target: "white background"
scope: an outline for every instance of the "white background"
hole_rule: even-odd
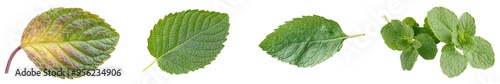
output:
[[[419,23],[423,24],[423,20],[427,13],[432,7],[443,6],[450,9],[459,16],[464,12],[469,12],[476,19],[477,35],[489,40],[498,56],[500,41],[498,37],[498,19],[500,19],[499,2],[494,0],[442,0],[438,1],[432,0],[326,0],[319,1],[313,0],[192,0],[173,0],[153,1],[135,0],[131,1],[117,0],[94,0],[70,1],[63,0],[59,1],[49,0],[1,0],[0,5],[0,63],[1,73],[3,71],[9,55],[20,44],[20,40],[23,30],[32,18],[41,13],[54,7],[78,7],[98,15],[112,25],[120,35],[120,40],[111,58],[100,67],[121,67],[124,71],[122,77],[84,77],[71,80],[51,77],[25,77],[13,76],[16,68],[34,67],[33,63],[28,59],[24,51],[18,52],[12,63],[9,74],[0,74],[0,83],[40,84],[89,84],[93,83],[140,84],[251,84],[404,84],[500,84],[500,69],[498,64],[486,70],[475,69],[469,66],[459,77],[449,78],[442,74],[439,64],[440,52],[434,60],[425,60],[419,57],[412,71],[402,71],[400,64],[399,51],[390,50],[384,43],[379,32],[382,26],[386,24],[383,18],[383,14],[392,19],[402,19],[408,16],[414,17]],[[164,72],[155,64],[145,72],[140,71],[154,60],[147,49],[147,40],[149,32],[157,21],[165,15],[189,9],[203,9],[228,13],[230,17],[230,29],[224,49],[212,63],[204,68],[187,74],[177,75],[172,75]],[[313,14],[320,15],[338,22],[347,35],[366,33],[364,37],[348,39],[344,42],[344,47],[336,54],[325,62],[310,68],[300,68],[281,62],[265,53],[257,45],[278,26],[293,18]],[[438,45],[440,50],[444,43]],[[497,63],[500,58],[496,56]]]

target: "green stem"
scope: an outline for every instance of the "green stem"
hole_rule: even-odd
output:
[[[147,66],[147,67],[142,70],[142,72],[144,72],[150,67],[158,60],[156,59],[151,63]]]
[[[386,22],[390,22],[386,15],[383,16],[383,17]]]
[[[347,36],[347,38],[353,38],[363,36],[365,36],[365,34],[357,34],[353,35]]]

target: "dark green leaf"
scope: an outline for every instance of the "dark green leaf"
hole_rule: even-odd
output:
[[[431,60],[435,57],[438,50],[436,44],[435,44],[433,39],[430,35],[423,33],[421,34],[417,34],[419,35],[415,36],[415,40],[417,40],[421,42],[422,45],[419,49],[418,47],[418,52],[421,56],[423,58],[427,60]]]

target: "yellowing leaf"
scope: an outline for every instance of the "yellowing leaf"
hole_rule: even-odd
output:
[[[16,49],[15,52],[22,48],[27,54],[29,59],[41,70],[62,71],[60,70],[69,71],[74,71],[78,69],[95,69],[110,57],[110,53],[114,51],[116,45],[119,39],[119,34],[102,19],[96,15],[78,8],[53,8],[33,18],[32,20],[25,29],[22,36],[20,48]],[[64,76],[56,76],[62,78],[69,78],[82,77],[79,75],[64,73]],[[15,54],[13,52],[6,68],[8,69],[10,62]]]

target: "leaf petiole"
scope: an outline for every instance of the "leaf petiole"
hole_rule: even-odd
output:
[[[386,22],[390,22],[386,15],[383,16],[383,17]]]
[[[155,63],[156,63],[157,59],[156,59],[151,63],[147,66],[147,67],[142,70],[142,72],[144,72]]]
[[[10,56],[6,66],[5,73],[6,75],[9,71],[10,65],[12,60],[15,55],[21,48],[21,46],[19,46],[12,52],[11,56]]]
[[[353,38],[363,36],[365,36],[365,34],[357,34],[353,35],[347,36],[347,38]]]

